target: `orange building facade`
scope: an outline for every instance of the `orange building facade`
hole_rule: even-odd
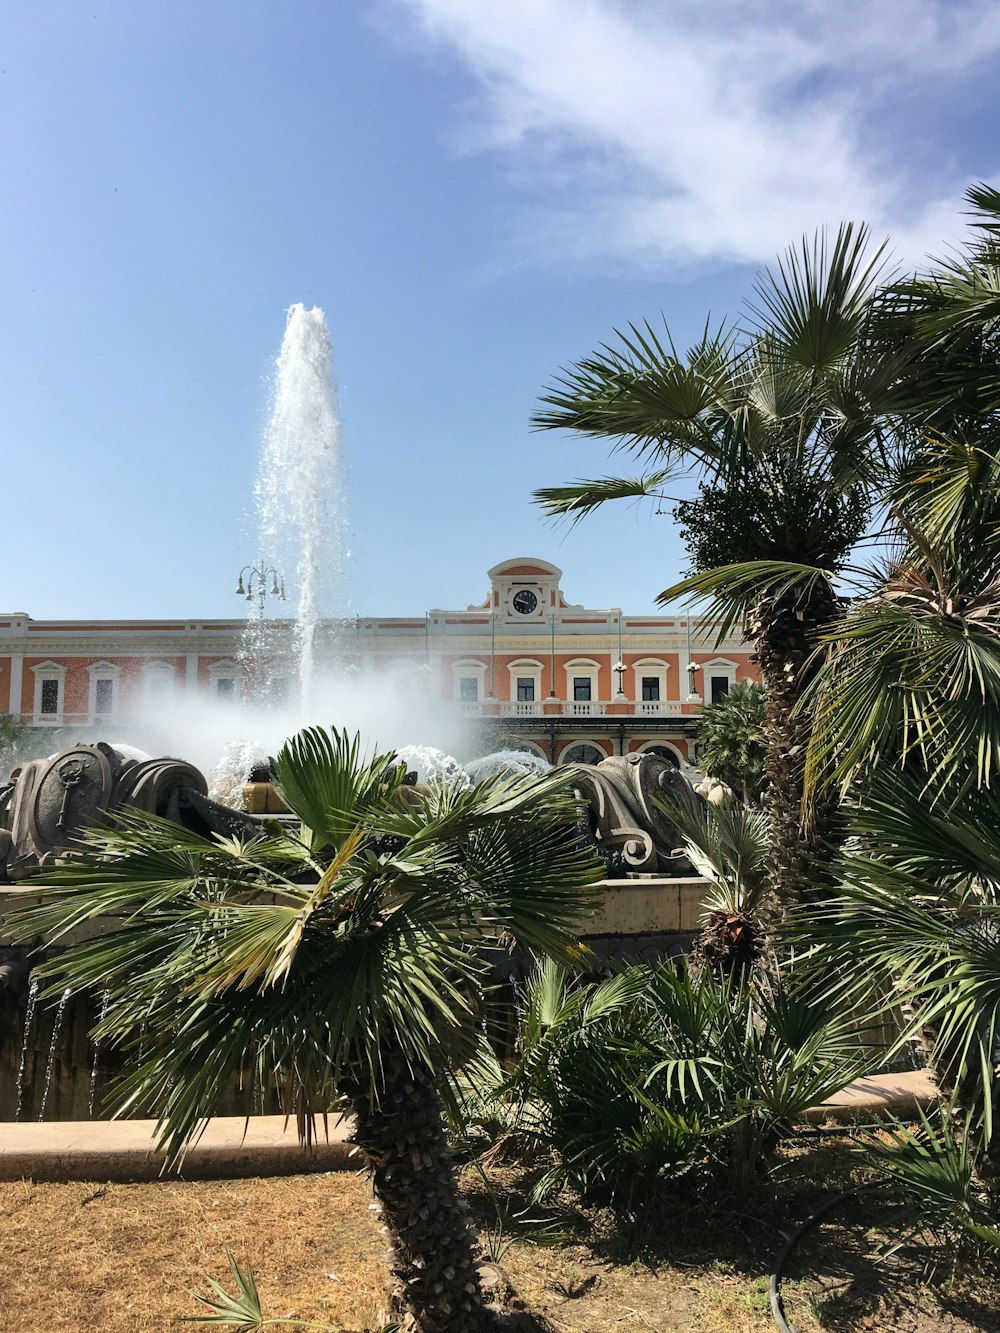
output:
[[[758,678],[750,645],[736,635],[718,641],[718,626],[686,615],[643,616],[573,604],[562,594],[560,569],[540,559],[521,556],[489,569],[487,598],[462,610],[433,610],[411,617],[360,617],[321,626],[318,659],[322,665],[324,646],[344,670],[398,677],[413,672],[456,711],[482,719],[496,744],[531,750],[552,762],[595,762],[604,757],[656,749],[678,760],[692,760],[692,735],[704,703],[720,697],[739,681]],[[268,650],[255,656],[244,651],[245,621],[37,621],[24,613],[0,615],[0,710],[33,725],[88,733],[113,724],[116,730],[160,700],[190,693],[232,701],[258,693],[281,699],[294,688],[294,621],[266,621]]]

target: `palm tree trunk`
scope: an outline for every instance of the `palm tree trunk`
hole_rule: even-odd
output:
[[[356,1086],[349,1095],[355,1118],[354,1139],[367,1160],[392,1246],[393,1315],[409,1315],[420,1333],[478,1333],[488,1326],[476,1260],[476,1243],[458,1187],[433,1076],[427,1069],[411,1069],[400,1051],[382,1053],[381,1079],[374,1104],[368,1087]]]
[[[823,865],[828,863],[838,839],[838,801],[821,794],[810,799],[808,811],[804,808],[806,758],[813,722],[808,710],[795,711],[797,703],[817,668],[811,661],[821,633],[830,627],[839,616],[838,602],[830,585],[817,583],[806,595],[791,593],[777,598],[761,599],[750,627],[768,703],[767,750],[765,769],[768,783],[764,801],[770,817],[770,878],[779,910],[787,910],[824,882]]]

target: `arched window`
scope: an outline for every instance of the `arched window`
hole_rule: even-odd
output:
[[[541,712],[541,689],[542,663],[534,659],[520,659],[508,664],[510,680],[510,700],[509,711],[514,715],[534,716]]]
[[[701,670],[703,696],[706,704],[717,702],[731,691],[736,682],[737,663],[731,660],[719,657],[703,663]]]
[[[240,698],[240,670],[239,663],[230,659],[224,659],[212,663],[208,669],[211,693],[217,702],[237,703]]]
[[[477,711],[477,706],[485,697],[485,682],[486,664],[478,659],[461,659],[452,665],[453,697],[457,702],[468,706],[468,712]]]
[[[92,723],[98,723],[106,719],[117,710],[120,678],[120,666],[106,661],[102,661],[89,666],[88,714]]]
[[[587,743],[576,743],[569,746],[560,757],[560,764],[568,764],[572,763],[594,765],[609,757],[604,751],[595,745]]]
[[[31,668],[35,676],[33,714],[33,720],[36,725],[54,724],[58,725],[63,723],[64,702],[65,666],[50,660],[42,663]]]
[[[661,742],[643,745],[637,753],[644,754],[652,754],[667,760],[672,766],[680,768],[683,758],[673,746]]]

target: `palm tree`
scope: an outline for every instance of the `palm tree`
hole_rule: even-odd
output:
[[[762,687],[752,680],[737,684],[717,701],[706,706],[699,720],[695,738],[698,766],[709,776],[724,782],[741,796],[744,802],[759,804],[763,794],[766,734],[767,700]]]
[[[894,404],[906,352],[873,344],[871,331],[874,303],[883,273],[882,250],[868,256],[866,229],[844,224],[831,248],[822,234],[789,253],[757,282],[757,299],[745,326],[706,333],[684,357],[647,324],[569,370],[545,396],[534,424],[604,438],[639,461],[643,475],[622,479],[605,478],[535,493],[548,514],[581,517],[610,499],[645,496],[665,500],[664,488],[684,474],[699,481],[698,495],[675,507],[696,572],[659,595],[662,604],[682,594],[705,598],[727,628],[741,620],[754,645],[768,699],[767,774],[771,832],[770,873],[774,891],[784,905],[797,900],[815,873],[814,862],[834,830],[834,806],[818,804],[808,822],[803,818],[804,766],[811,721],[796,705],[812,673],[816,642],[841,613],[835,583],[882,495],[893,462],[885,415]]]
[[[800,923],[799,939],[815,948],[814,960],[826,979],[836,977],[838,989],[866,1008],[880,995],[884,1011],[902,1011],[910,1016],[896,1045],[919,1044],[944,1089],[960,1109],[975,1163],[991,1152],[999,1169],[997,1122],[1000,1094],[996,1073],[1000,1041],[1000,797],[984,788],[950,810],[929,810],[924,787],[910,775],[886,781],[881,796],[870,795],[853,820],[853,851],[838,860],[838,887]]]
[[[1000,416],[995,410],[951,422],[962,430],[951,437],[931,431],[894,489],[891,508],[898,532],[894,553],[838,629],[806,701],[815,719],[807,773],[811,783],[828,783],[849,796],[854,810],[848,851],[836,865],[837,886],[826,903],[811,912],[800,928],[825,973],[860,995],[879,981],[890,1005],[903,1005],[913,1018],[903,1038],[918,1040],[977,1142],[973,1162],[989,1151],[1000,1168],[1000,1139],[995,1128],[998,1092],[995,1067],[1000,1054],[1000,803],[996,789],[1000,750]],[[928,412],[943,421],[948,404],[936,398]]]
[[[559,959],[572,957],[575,924],[591,909],[600,867],[572,832],[577,807],[558,771],[533,780],[496,780],[463,791],[455,783],[406,788],[404,769],[387,753],[366,760],[344,732],[308,729],[286,743],[276,761],[275,788],[302,825],[291,833],[276,823],[251,840],[200,837],[174,824],[136,813],[91,836],[85,851],[52,875],[44,904],[20,914],[20,937],[58,939],[84,921],[111,916],[116,928],[44,964],[58,987],[105,989],[108,1000],[99,1033],[135,1058],[117,1093],[119,1111],[151,1103],[158,1113],[161,1141],[176,1161],[234,1084],[252,1093],[274,1082],[308,1141],[313,1115],[346,1098],[393,1245],[393,1309],[408,1312],[418,1329],[462,1333],[483,1328],[485,1317],[473,1239],[452,1169],[442,1121],[439,1075],[474,1052],[481,1023],[486,946],[510,942]]]
[[[918,431],[928,425],[948,434],[977,434],[984,418],[1000,409],[1000,191],[981,183],[966,190],[972,236],[963,249],[931,261],[929,268],[890,286],[880,299],[876,335],[883,343],[908,343],[912,349],[906,367],[902,398]]]

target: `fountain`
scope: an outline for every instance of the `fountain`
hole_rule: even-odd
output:
[[[340,427],[332,369],[332,352],[323,310],[296,304],[289,309],[284,339],[276,363],[272,414],[265,432],[254,489],[257,508],[259,548],[282,569],[295,572],[297,595],[295,642],[300,706],[305,716],[310,716],[313,700],[316,635],[322,613],[330,614],[339,592],[346,555],[346,526]],[[262,635],[261,616],[251,616],[250,634]]]
[[[148,731],[136,737],[155,753],[163,743],[196,746],[200,764],[210,746],[218,760],[208,777],[193,763],[102,740],[21,763],[0,795],[0,1118],[92,1117],[114,1068],[115,1052],[103,1050],[89,1035],[107,1005],[106,996],[62,994],[48,1005],[40,1003],[27,949],[3,949],[3,912],[77,845],[84,830],[135,807],[204,835],[253,837],[267,821],[288,816],[267,781],[270,750],[301,726],[331,719],[368,737],[376,748],[396,751],[412,782],[471,784],[499,776],[529,776],[549,768],[544,759],[521,751],[502,751],[462,763],[435,744],[401,744],[416,731],[446,744],[462,728],[461,750],[476,753],[472,723],[420,716],[411,691],[402,699],[398,717],[387,719],[392,697],[383,681],[372,685],[366,706],[366,682],[351,674],[347,650],[331,677],[317,678],[316,636],[338,606],[346,548],[341,444],[329,338],[322,309],[292,305],[275,367],[271,416],[262,440],[254,492],[257,509],[257,549],[263,557],[248,586],[251,609],[243,651],[256,687],[246,705],[216,701],[212,706],[180,694],[159,702]],[[580,829],[605,859],[610,875],[684,876],[690,868],[675,855],[680,842],[651,798],[655,791],[680,778],[659,757],[646,755],[575,768],[575,785],[587,808]],[[283,633],[289,626],[264,622],[265,590],[277,585],[279,565],[297,602],[293,642],[298,691],[283,705],[268,703],[259,665],[274,652],[267,635]],[[168,737],[161,732],[161,718],[170,718]]]
[[[119,813],[136,807],[205,835],[254,836],[266,822],[289,817],[268,784],[268,761],[251,744],[235,743],[220,768],[228,787],[216,772],[212,800],[205,777],[192,765],[178,759],[134,757],[102,741],[21,765],[0,797],[0,942],[4,907],[24,899],[33,881],[44,882],[45,872],[76,846],[88,826],[114,820]],[[104,1051],[88,1036],[107,1005],[107,997],[62,993],[57,1005],[38,1005],[28,949],[7,947],[4,953],[6,982],[0,989],[0,1022],[10,1037],[0,1041],[0,1119],[41,1118],[50,1108],[54,1118],[91,1118],[115,1069],[116,1053]],[[582,803],[580,831],[605,859],[610,882],[617,882],[616,901],[646,901],[645,917],[636,917],[647,950],[664,947],[648,907],[664,885],[675,885],[674,898],[692,884],[688,862],[676,854],[682,841],[653,798],[658,791],[683,789],[698,801],[687,779],[657,754],[606,760],[596,767],[571,766],[573,785]],[[411,782],[469,784],[499,777],[529,777],[548,768],[544,760],[520,751],[501,751],[463,764],[432,746],[410,746],[398,750]],[[598,954],[615,952],[605,937],[635,935],[635,925],[616,923],[606,907],[605,921],[588,940]],[[4,1094],[3,1066],[10,1066],[9,1099]],[[240,776],[247,765],[256,766],[248,784]],[[676,936],[683,923],[678,919],[667,935]]]

